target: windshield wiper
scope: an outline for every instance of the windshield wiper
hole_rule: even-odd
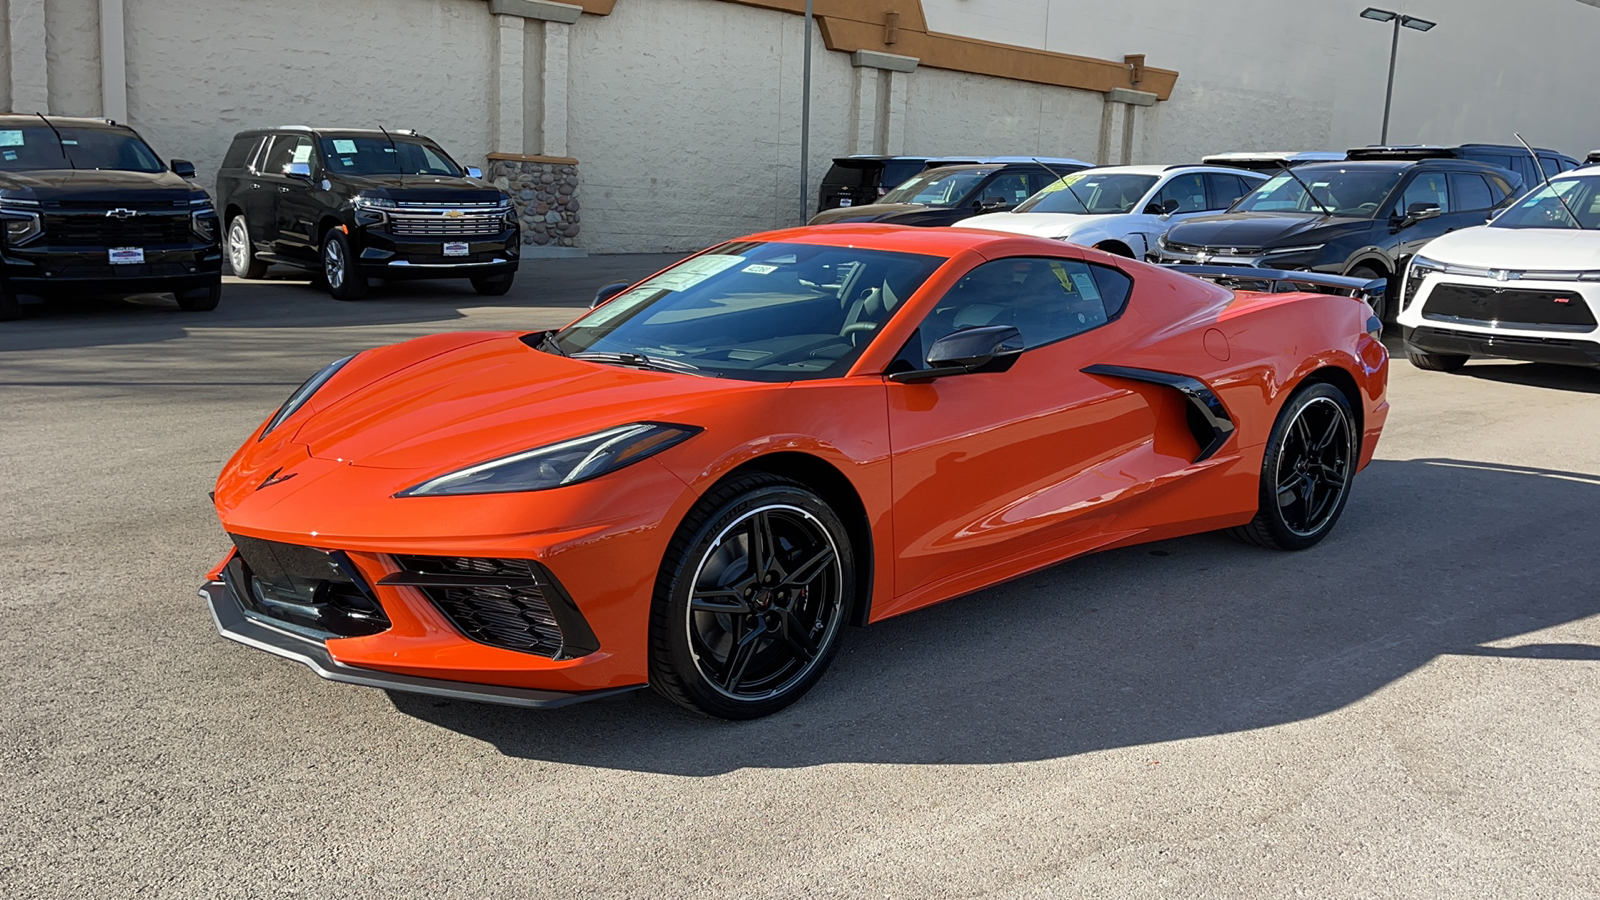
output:
[[[1067,180],[1066,176],[1060,174],[1052,167],[1038,158],[1032,158],[1034,162],[1045,168],[1050,174],[1056,178],[1083,209],[1085,214],[1091,214],[1086,202],[1078,195]]]
[[[563,350],[555,339],[556,330],[548,330],[540,333],[536,349],[554,354],[560,356],[567,356],[567,353]]]
[[[1288,175],[1301,185],[1310,200],[1323,210],[1325,216],[1330,217],[1334,216],[1333,211],[1314,194],[1310,185],[1293,172],[1291,167],[1278,163],[1282,173]]]
[[[62,155],[69,163],[69,167],[76,170],[76,165],[66,148],[64,140],[54,125],[43,114],[35,113],[50,129],[57,139]]]
[[[584,352],[571,354],[570,358],[582,360],[623,365],[640,368],[683,373],[705,374],[700,368],[686,362],[649,356],[634,352]]]

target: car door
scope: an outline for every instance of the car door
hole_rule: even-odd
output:
[[[248,188],[244,209],[247,223],[252,239],[259,251],[274,252],[277,239],[276,197],[284,181],[283,167],[287,164],[295,135],[277,135],[269,138],[268,142],[256,156],[251,166],[247,182]]]
[[[960,218],[981,213],[1010,210],[1031,195],[1029,176],[1033,171],[1025,169],[1007,168],[995,171],[981,182],[955,211],[962,213]]]
[[[316,261],[320,248],[315,246],[317,217],[312,196],[321,173],[314,143],[310,135],[299,134],[282,137],[287,147],[281,157],[281,164],[275,171],[283,173],[275,180],[275,251],[285,258],[305,262]],[[289,166],[297,164],[310,167],[310,176],[288,174]]]
[[[1448,180],[1453,207],[1462,222],[1455,227],[1469,227],[1483,224],[1503,195],[1492,188],[1484,176],[1476,173],[1465,172],[1461,173],[1449,173]]]
[[[1117,323],[1133,284],[1121,269],[1066,256],[1006,258],[981,264],[958,281],[925,318],[896,361],[896,367],[924,368],[928,349],[939,336],[970,327],[1011,324],[1020,330],[1026,349],[1008,369],[952,376],[922,383],[888,383],[893,485],[896,592],[911,608],[944,591],[983,580],[984,572],[1033,554],[1065,554],[1064,548],[1105,539],[1096,528],[1097,515],[1128,482],[1122,460],[1151,442],[1155,424],[1149,406],[1136,394],[1080,370],[1109,356],[1109,348],[1125,339]]]
[[[1135,258],[1141,259],[1171,227],[1181,221],[1213,211],[1208,199],[1207,186],[1201,172],[1187,172],[1172,175],[1159,185],[1150,198],[1130,212],[1130,241]],[[1149,211],[1151,207],[1171,211],[1160,216]]]
[[[1443,171],[1415,172],[1399,192],[1399,197],[1390,211],[1390,229],[1393,236],[1392,259],[1397,263],[1413,255],[1429,241],[1462,226],[1462,217],[1453,211],[1448,188],[1447,173]],[[1407,211],[1416,203],[1433,203],[1438,205],[1441,211],[1437,217],[1411,222],[1406,221]]]

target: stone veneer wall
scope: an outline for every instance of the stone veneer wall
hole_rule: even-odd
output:
[[[577,160],[552,157],[531,157],[491,156],[488,160],[490,166],[489,177],[492,183],[509,193],[519,212],[524,246],[576,248],[580,229],[579,177]]]

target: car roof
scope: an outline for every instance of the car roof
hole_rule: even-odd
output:
[[[1037,163],[1047,165],[1067,165],[1083,167],[1092,167],[1091,163],[1071,158],[1007,156],[947,156],[927,158],[928,168],[962,164],[1010,164]]]
[[[259,135],[297,132],[324,135],[352,135],[384,137],[385,131],[378,129],[339,127],[318,127],[298,125],[281,125],[242,130],[236,134],[234,138]],[[388,129],[387,134],[393,136],[404,136],[432,140],[413,129]]]
[[[108,119],[85,117],[43,116],[44,120],[53,125],[80,128],[95,128],[125,130],[132,130],[131,126]],[[0,118],[0,126],[19,126],[31,124],[37,125],[41,123],[41,117],[37,115],[15,114],[2,114]]]
[[[949,258],[965,251],[1025,237],[1010,233],[936,227],[919,227],[874,223],[842,223],[790,228],[752,235],[751,239],[782,242],[851,247]],[[1060,247],[1059,242],[1036,238],[1048,246]]]
[[[1084,174],[1093,175],[1105,173],[1114,174],[1129,174],[1146,175],[1159,177],[1170,172],[1185,171],[1214,172],[1219,174],[1248,175],[1256,177],[1264,177],[1258,172],[1221,165],[1189,164],[1146,164],[1142,165],[1108,166],[1094,167]]]
[[[1296,173],[1326,169],[1346,169],[1353,168],[1377,170],[1404,171],[1415,167],[1464,171],[1489,172],[1499,174],[1509,171],[1501,167],[1470,160],[1447,157],[1417,159],[1399,158],[1365,159],[1310,163],[1294,168]]]
[[[1257,162],[1295,162],[1334,161],[1346,159],[1346,154],[1333,151],[1232,151],[1208,155],[1202,158],[1202,163],[1226,166],[1230,163]]]
[[[1499,151],[1518,154],[1526,154],[1527,150],[1519,145],[1483,143],[1464,143],[1455,145],[1417,144],[1372,145],[1349,149],[1345,157],[1349,159],[1366,159],[1389,158],[1401,159],[1452,158],[1461,151]],[[1566,155],[1552,149],[1535,147],[1535,153],[1570,159]]]
[[[899,156],[864,154],[855,154],[847,156],[833,158],[833,163],[862,162],[916,161],[926,161],[930,157],[920,156]]]

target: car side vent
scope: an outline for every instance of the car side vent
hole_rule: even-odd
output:
[[[555,659],[570,659],[597,651],[599,643],[574,602],[548,571],[532,560],[496,558],[441,557],[401,555],[394,558],[404,571],[388,575],[379,582],[379,586],[407,586],[419,589],[463,636],[483,644]]]
[[[1201,450],[1193,461],[1200,462],[1212,456],[1224,445],[1235,430],[1235,426],[1219,398],[1202,382],[1192,377],[1151,370],[1111,365],[1092,365],[1081,370],[1087,374],[1138,381],[1168,387],[1183,395],[1187,402],[1186,422]]]

